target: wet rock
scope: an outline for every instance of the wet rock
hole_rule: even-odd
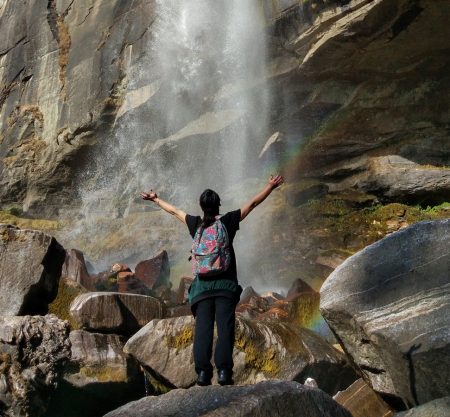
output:
[[[188,292],[193,280],[191,277],[181,277],[179,287],[176,296],[176,303],[180,305],[188,302]]]
[[[337,254],[333,254],[330,256],[318,256],[315,261],[318,265],[326,266],[327,267],[333,270],[337,268],[345,259],[346,258],[342,256]]]
[[[184,305],[180,305],[172,307],[167,308],[165,318],[172,318],[184,316],[188,316],[192,315],[191,309],[189,304],[182,304]]]
[[[0,403],[2,414],[7,417],[21,416],[26,417],[36,417],[44,415],[47,409],[49,399],[56,387],[60,376],[62,366],[70,357],[69,325],[52,314],[46,316],[28,316],[0,317]]]
[[[22,230],[13,226],[0,224],[0,316],[9,316],[31,314],[46,314],[49,304],[56,297],[62,268],[65,258],[65,250],[54,238],[40,231],[28,230]]]
[[[312,378],[309,377],[305,379],[304,385],[313,388],[318,388],[317,382]]]
[[[319,386],[324,392],[334,393],[350,384],[357,378],[343,355],[312,331],[276,321],[270,322],[254,321],[238,317],[237,321],[235,349],[233,353],[234,363],[234,379],[237,384],[250,384],[263,380],[276,378],[302,382],[308,377],[315,378]],[[171,319],[153,320],[132,337],[125,346],[124,351],[130,354],[146,367],[153,371],[166,386],[184,388],[194,385],[196,378],[192,354],[194,319],[190,315]]]
[[[71,329],[78,329],[78,323],[74,320],[70,314],[70,306],[73,301],[81,294],[87,293],[88,291],[78,283],[69,278],[61,277],[59,284],[57,296],[53,302],[49,306],[49,313],[55,314],[60,319],[69,321]]]
[[[159,300],[166,306],[171,306],[175,305],[174,301],[175,295],[170,288],[165,286],[166,285],[161,285],[152,290],[150,294]]]
[[[144,283],[147,287],[151,289],[155,289],[159,286],[164,285],[170,288],[170,284],[169,280],[170,274],[170,269],[167,251],[163,250],[153,258],[140,262],[136,265],[135,269],[135,273],[136,277]]]
[[[450,391],[450,341],[448,332],[450,312],[450,284],[447,277],[450,266],[450,255],[448,251],[450,240],[450,219],[439,221],[418,223],[391,235],[368,247],[349,258],[328,277],[321,289],[321,311],[330,326],[337,335],[344,348],[368,379],[375,390],[379,392],[400,397],[407,405],[422,404],[445,395]]]
[[[277,154],[280,154],[282,150],[283,142],[283,138],[280,132],[274,132],[276,133],[272,134],[263,147],[258,157],[260,160],[261,158],[268,159],[269,155],[276,158]]]
[[[124,271],[122,272],[118,272],[116,276],[117,290],[119,293],[132,294],[148,295],[150,291],[143,282],[136,278],[134,272]]]
[[[251,297],[259,297],[260,295],[250,286],[244,288],[242,293],[240,299],[239,303],[246,304]]]
[[[330,190],[335,191],[354,189],[375,195],[382,201],[390,201],[410,203],[437,202],[443,202],[448,200],[450,196],[450,170],[437,166],[428,165],[424,166],[404,157],[395,154],[386,156],[369,158],[364,156],[339,163],[322,173],[324,177],[333,180]],[[343,180],[343,172],[347,173]]]
[[[81,415],[96,416],[101,415],[128,402],[138,399],[145,395],[143,375],[136,362],[123,353],[125,338],[117,335],[92,333],[81,330],[75,330],[70,333],[71,349],[71,361],[63,368],[62,377],[56,392],[52,397],[46,417],[77,417]]]
[[[87,330],[110,333],[131,334],[135,332],[148,323],[150,320],[163,317],[164,313],[164,306],[160,301],[152,297],[134,294],[126,294],[106,292],[91,292],[78,296],[72,303],[70,309],[70,314],[77,323],[79,327]]]
[[[88,273],[83,253],[76,249],[72,249],[66,253],[65,261],[62,268],[61,276],[69,278],[87,288],[91,286],[91,281],[89,273]]]
[[[118,263],[111,265],[110,272],[112,274],[117,274],[123,272],[132,272],[129,266],[125,264]]]
[[[196,417],[213,415],[219,417],[239,416],[260,417],[290,417],[299,416],[299,409],[303,415],[310,417],[352,417],[348,412],[320,390],[307,387],[295,382],[279,381],[267,381],[249,386],[233,386],[221,387],[217,386],[199,387],[193,387],[187,390],[174,390],[164,395],[156,397],[149,397],[127,405],[107,414],[105,417]]]
[[[295,299],[299,296],[306,293],[317,293],[314,289],[301,279],[296,279],[292,284],[289,290],[288,291],[286,298],[287,301],[291,301]]]
[[[0,200],[24,202],[24,209],[40,215],[58,212],[62,206],[76,202],[78,198],[72,165],[74,156],[79,161],[92,152],[92,143],[106,139],[125,95],[124,58],[127,52],[131,58],[131,48],[142,51],[146,32],[154,18],[154,8],[148,2],[124,3],[118,0],[104,1],[100,4],[87,0],[75,8],[68,2],[32,0],[29,4],[6,1],[0,14],[0,51],[2,58],[0,105],[0,135],[5,137],[0,156],[9,158],[7,165],[2,165]],[[84,164],[79,162],[76,169],[83,170]],[[13,114],[10,124],[5,122]]]
[[[417,407],[415,407],[407,411],[396,414],[395,413],[395,417],[450,417],[450,397],[449,396],[434,400]]]
[[[284,300],[284,297],[282,295],[275,292],[270,291],[262,294],[261,293],[261,297],[268,302],[269,306],[270,306],[277,302],[281,300]]]
[[[241,302],[236,306],[236,311],[243,314],[249,318],[254,318],[259,317],[260,313],[265,313],[270,307],[269,301],[262,297],[257,295],[257,296],[246,297],[245,302]]]
[[[321,183],[314,183],[305,185],[298,189],[289,188],[285,190],[285,194],[286,200],[290,205],[296,207],[306,203],[312,199],[318,198],[322,197],[327,194],[329,189],[328,185]]]
[[[389,405],[385,403],[381,397],[368,385],[360,378],[344,391],[340,391],[332,398],[351,413],[353,417],[392,417],[395,412]]]

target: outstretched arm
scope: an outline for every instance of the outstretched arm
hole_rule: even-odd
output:
[[[142,199],[152,201],[162,208],[165,211],[174,216],[179,220],[185,224],[186,224],[186,213],[167,202],[161,200],[152,189],[149,193],[141,192],[140,195]]]
[[[253,209],[261,203],[269,196],[272,191],[284,182],[282,175],[277,175],[274,177],[271,175],[266,185],[262,191],[255,196],[246,204],[241,208],[241,216],[240,221],[244,220]]]

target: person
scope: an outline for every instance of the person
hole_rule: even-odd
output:
[[[225,228],[228,236],[230,258],[228,268],[214,276],[207,279],[196,274],[189,290],[189,300],[192,312],[195,318],[195,332],[193,349],[195,368],[197,375],[197,385],[204,386],[211,384],[213,369],[211,362],[213,342],[214,322],[216,322],[218,337],[214,356],[214,360],[217,371],[217,380],[220,385],[233,385],[233,360],[232,356],[235,336],[235,310],[242,288],[238,285],[236,259],[233,245],[233,241],[240,223],[261,203],[270,195],[273,190],[282,184],[284,180],[281,175],[271,176],[265,187],[241,208],[227,213],[219,217],[219,210],[221,203],[219,195],[211,189],[206,189],[201,195],[199,201],[204,217],[190,215],[159,198],[156,192],[152,190],[140,194],[142,199],[152,201],[168,213],[174,216],[188,227],[189,232],[193,240],[198,228],[202,230],[219,220]]]

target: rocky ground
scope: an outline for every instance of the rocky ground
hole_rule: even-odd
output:
[[[122,264],[115,264],[101,276],[116,291],[88,291],[78,281],[97,286],[100,278],[88,274],[81,252],[70,251],[62,258],[54,255],[64,250],[53,238],[38,231],[24,230],[1,225],[0,285],[8,285],[8,298],[1,301],[0,336],[0,408],[5,416],[56,417],[152,415],[227,415],[231,413],[252,416],[298,415],[300,409],[318,417],[334,416],[373,417],[427,415],[434,412],[441,417],[450,415],[448,404],[449,352],[448,322],[450,303],[448,288],[449,254],[447,250],[450,220],[421,222],[394,233],[350,257],[332,273],[318,293],[303,281],[297,279],[285,298],[274,292],[259,294],[249,287],[245,289],[237,309],[237,327],[234,354],[236,387],[196,388],[192,352],[194,322],[185,298],[192,278],[182,278],[177,292],[166,286],[168,257],[161,254],[144,262],[134,273]],[[333,344],[315,331],[305,328],[316,317],[319,300],[322,313],[334,333]],[[13,271],[9,266],[12,248],[21,260]],[[130,280],[131,274],[142,286],[120,285],[121,279]],[[146,287],[151,296],[141,294],[142,287]],[[20,286],[9,285],[20,280]],[[36,305],[42,309],[36,316]]]

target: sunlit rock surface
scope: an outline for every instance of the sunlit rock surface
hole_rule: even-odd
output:
[[[46,314],[48,305],[57,295],[58,285],[65,256],[65,250],[53,237],[39,231],[29,230],[22,230],[10,225],[0,224],[0,316],[9,316],[31,314]]]
[[[71,351],[71,358],[60,373],[62,377],[55,392],[52,396],[47,417],[62,417],[97,416],[105,413],[128,402],[140,398],[145,395],[145,388],[143,375],[135,361],[123,352],[125,338],[117,335],[92,333],[81,330],[75,330],[70,333]]]
[[[110,333],[125,334],[129,335],[134,333],[153,319],[162,318],[164,315],[164,306],[160,301],[153,297],[134,294],[126,294],[111,292],[89,292],[79,295],[72,303],[70,309],[70,314],[79,327],[87,330]]]
[[[450,397],[446,397],[442,398],[431,401],[423,405],[419,406],[407,411],[396,414],[395,413],[395,417],[450,417]]]
[[[421,404],[446,395],[450,388],[450,335],[449,331],[450,303],[450,285],[449,281],[450,261],[449,245],[450,241],[450,219],[433,222],[422,222],[393,234],[370,246],[348,259],[329,276],[321,290],[321,312],[359,368],[367,377],[376,391],[398,396],[409,406]]]
[[[275,321],[269,322],[259,322],[238,317],[237,321],[235,349],[233,354],[234,364],[234,379],[237,384],[250,384],[264,380],[276,378],[303,382],[308,377],[313,377],[321,389],[332,394],[349,385],[357,378],[344,356],[318,335],[311,331]],[[190,316],[171,319],[154,320],[129,339],[123,350],[130,354],[151,371],[157,379],[168,387],[188,387],[194,384],[196,379],[192,353],[194,319]]]
[[[55,389],[62,374],[62,366],[70,359],[70,345],[68,324],[52,315],[42,316],[0,317],[0,407],[2,414],[7,417],[37,417],[45,415],[51,395],[54,394]]]
[[[394,416],[395,411],[387,404],[383,400],[374,390],[361,379],[360,378],[345,390],[339,392],[332,398],[351,413],[353,417],[390,417]]]
[[[86,265],[83,253],[81,251],[74,249],[69,250],[71,251],[67,251],[65,261],[63,265],[61,275],[74,281],[85,287],[90,286],[91,281]]]
[[[141,1],[135,4],[112,1],[95,2],[89,0],[75,5],[67,1],[54,1],[44,2],[35,0],[25,3],[10,1],[3,2],[0,12],[0,25],[2,32],[0,47],[2,58],[0,77],[2,88],[0,99],[0,128],[2,139],[2,163],[1,198],[8,201],[20,199],[28,211],[45,201],[46,212],[57,212],[61,205],[73,199],[68,190],[73,184],[71,163],[87,153],[90,145],[98,141],[113,123],[115,115],[122,102],[125,83],[125,69],[128,59],[139,47],[152,19],[153,1]]]
[[[255,385],[226,387],[213,386],[205,387],[193,387],[187,390],[174,390],[164,395],[156,397],[149,397],[126,405],[105,415],[105,417],[189,417],[209,416],[213,415],[219,417],[239,416],[258,417],[295,417],[301,414],[310,417],[351,417],[350,413],[343,408],[320,390],[306,387],[296,382],[278,381],[266,381]]]
[[[143,282],[148,288],[153,289],[162,286],[166,286],[170,287],[169,277],[170,275],[170,266],[167,251],[163,250],[150,259],[145,260],[138,263],[135,268],[135,274],[136,278]]]

